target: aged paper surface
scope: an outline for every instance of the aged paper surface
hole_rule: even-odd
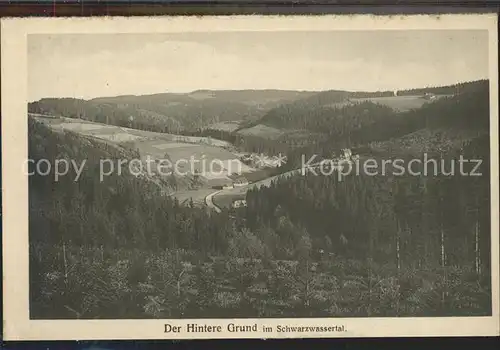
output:
[[[6,340],[354,337],[422,336],[482,336],[499,334],[498,275],[498,64],[496,14],[427,16],[282,16],[1,19],[4,334]]]

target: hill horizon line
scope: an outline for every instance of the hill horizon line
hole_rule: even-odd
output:
[[[312,93],[335,92],[358,93],[385,93],[397,91],[407,91],[443,88],[475,83],[485,81],[489,81],[489,79],[478,79],[474,80],[458,82],[453,84],[421,87],[395,89],[389,90],[348,90],[336,89],[314,90],[273,89],[275,88],[261,89],[199,89],[188,92],[171,92],[167,91],[154,93],[136,94],[111,95],[88,98],[65,96],[67,97],[52,97],[48,96],[33,100],[27,102],[31,103],[49,99],[69,100],[94,101],[102,99],[136,97],[149,97],[162,95],[179,96],[186,96],[203,93],[233,93],[256,92],[272,92],[295,93]]]

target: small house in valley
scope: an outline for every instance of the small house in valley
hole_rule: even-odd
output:
[[[247,205],[247,203],[245,199],[240,199],[233,201],[232,206],[234,208],[246,207]]]
[[[233,185],[235,187],[240,187],[245,186],[249,184],[248,180],[244,177],[239,177],[235,179],[234,178]]]

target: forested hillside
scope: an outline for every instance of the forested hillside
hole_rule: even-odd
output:
[[[259,121],[265,125],[278,128],[295,129],[304,129],[316,132],[321,132],[331,134],[343,134],[357,127],[360,127],[379,121],[394,112],[388,107],[379,105],[369,102],[363,102],[352,105],[343,106],[336,108],[311,108],[306,106],[291,108],[287,105],[274,109]]]
[[[465,157],[483,160],[480,177],[460,176],[413,177],[409,176],[351,176],[338,181],[336,176],[299,176],[247,194],[248,207],[216,214],[193,206],[180,206],[178,202],[162,195],[154,184],[126,173],[107,177],[102,183],[97,173],[100,158],[134,157],[128,150],[100,146],[72,133],[56,133],[40,124],[29,121],[29,157],[35,160],[63,158],[88,161],[78,182],[69,174],[55,183],[51,177],[30,176],[30,312],[32,318],[132,318],[223,317],[412,316],[491,315],[489,172],[489,140],[487,136],[468,143],[463,150]],[[449,153],[448,159],[456,158],[457,154]]]
[[[315,125],[321,123],[317,130],[323,130],[323,134],[328,136],[311,139],[309,143],[287,150],[288,159],[287,168],[300,167],[301,157],[304,153],[309,157],[314,154],[326,157],[342,148],[352,148],[359,152],[369,155],[380,155],[391,158],[397,156],[405,157],[422,155],[421,146],[426,146],[425,150],[432,155],[459,149],[469,142],[482,135],[487,135],[489,131],[489,90],[488,81],[481,81],[464,87],[461,93],[451,97],[445,97],[424,105],[421,108],[404,112],[395,112],[386,107],[367,102],[331,109],[323,109],[322,118],[314,118],[300,117],[304,114],[289,114],[292,118],[286,124],[293,124],[293,115],[298,117],[298,123],[305,125]],[[286,139],[283,137],[274,144]],[[271,111],[267,116],[273,116]],[[349,118],[342,117],[349,114]]]
[[[28,104],[29,112],[82,119],[122,126],[128,126],[143,130],[162,132],[176,132],[199,129],[216,122],[229,120],[234,121],[259,118],[268,110],[278,105],[312,94],[307,92],[271,90],[213,91],[207,90],[199,90],[188,94],[172,93],[138,96],[123,96],[99,98],[88,100],[69,98],[47,98]]]
[[[439,123],[447,125],[455,124],[455,120],[445,119],[451,117],[460,112],[460,117],[459,126],[468,126],[460,123],[477,123],[473,118],[467,118],[471,113],[482,114],[488,106],[488,81],[477,81],[463,86],[453,98],[447,98],[439,99],[434,102],[425,104],[420,108],[399,114],[390,107],[367,101],[363,101],[347,105],[331,106],[324,107],[325,102],[319,102],[324,94],[330,96],[331,92],[320,93],[306,99],[272,109],[258,122],[267,125],[279,128],[294,129],[305,129],[335,134],[342,130],[347,133],[365,126],[373,124],[383,125],[399,123],[392,128],[397,128],[406,124],[412,127],[412,122],[419,122],[420,129],[428,124],[435,124]],[[314,99],[318,102],[316,104],[300,103],[304,101],[310,101]],[[440,89],[430,89],[428,90],[449,91],[446,87]],[[338,97],[338,102],[342,101],[345,97]],[[466,109],[462,111],[457,111],[457,107]],[[480,106],[480,110],[475,109]]]
[[[342,147],[362,148],[371,152],[390,152],[405,149],[411,152],[411,147],[401,145],[411,144],[415,139],[421,144],[427,142],[449,144],[448,139],[470,140],[481,133],[459,132],[438,133],[440,127],[466,130],[469,126],[476,131],[488,130],[488,120],[482,117],[487,114],[488,96],[488,81],[483,80],[449,86],[397,91],[399,96],[412,96],[427,93],[434,93],[449,96],[433,101],[426,101],[421,108],[401,112],[378,102],[377,97],[392,96],[393,92],[351,92],[336,90],[320,92],[268,90],[219,91],[201,90],[186,94],[169,93],[143,96],[123,96],[100,98],[89,100],[69,99],[44,99],[29,104],[29,111],[33,113],[50,114],[82,119],[145,130],[197,136],[210,136],[231,142],[242,151],[273,154],[287,154],[290,166],[296,165],[297,158],[295,154],[311,153],[328,155]],[[239,129],[232,132],[210,129],[212,123],[226,120],[243,121]],[[244,132],[262,124],[274,133],[275,137],[266,136],[259,130],[249,134]],[[469,117],[476,114],[477,118]]]
[[[46,98],[29,103],[28,112],[76,118],[122,126],[127,126],[143,130],[162,132],[190,132],[204,128],[214,123],[226,121],[245,121],[244,127],[250,127],[258,123],[261,116],[263,124],[289,128],[302,128],[317,130],[327,123],[350,111],[336,110],[335,105],[353,99],[393,96],[393,91],[369,92],[356,92],[333,90],[320,92],[276,90],[249,90],[233,91],[199,90],[189,93],[164,93],[151,95],[106,97],[87,100],[72,98]],[[444,94],[454,94],[476,89],[476,85],[483,82],[473,82],[449,86],[398,91],[399,96],[429,93]],[[365,105],[365,108],[373,109],[373,106]],[[309,120],[316,117],[317,121]]]
[[[465,261],[474,262],[474,245],[470,240],[481,232],[485,233],[483,237],[478,236],[480,253],[489,254],[489,169],[488,165],[489,137],[482,137],[466,145],[461,155],[466,159],[482,159],[481,170],[482,176],[462,176],[457,170],[455,175],[447,177],[440,172],[450,171],[450,163],[458,158],[459,154],[449,154],[445,159],[445,165],[437,176],[415,176],[407,173],[400,176],[360,176],[352,175],[339,180],[337,176],[308,175],[295,177],[290,180],[283,180],[268,188],[250,191],[247,196],[248,204],[247,219],[252,228],[270,225],[275,229],[299,225],[303,231],[296,236],[303,237],[306,231],[313,245],[338,254],[347,253],[362,258],[368,252],[375,261],[383,262],[391,261],[415,267],[439,264],[441,251],[440,238],[443,233],[450,265],[459,266]],[[470,171],[475,165],[465,165],[465,171]],[[487,255],[484,264],[488,266]]]

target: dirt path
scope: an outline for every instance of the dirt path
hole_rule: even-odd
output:
[[[213,200],[213,196],[223,191],[224,190],[221,190],[211,193],[205,197],[205,202],[208,207],[213,209],[218,213],[220,213],[222,210],[214,204]]]

